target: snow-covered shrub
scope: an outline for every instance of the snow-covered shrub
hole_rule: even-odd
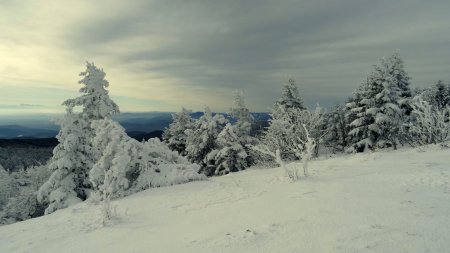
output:
[[[419,96],[425,101],[439,110],[443,110],[444,109],[448,106],[450,106],[450,83],[444,83],[444,82],[440,80],[435,85],[431,87],[425,88],[419,92],[418,92],[417,96]]]
[[[444,142],[450,140],[450,105],[440,109],[436,106],[434,106],[423,100],[420,96],[415,98],[411,104],[412,109],[411,116],[411,122],[404,126],[404,130],[408,135],[412,143],[420,145],[429,144],[435,144]]]
[[[197,180],[204,180],[205,176],[198,173],[200,168],[197,164],[193,164],[184,157],[179,155],[178,152],[170,150],[166,145],[156,138],[152,138],[140,145],[138,156],[132,158],[132,163],[136,165],[134,173],[130,173],[138,176],[131,183],[130,192],[136,192],[154,187],[166,186],[184,183]]]
[[[150,139],[145,142],[140,142],[127,136],[124,129],[116,122],[109,119],[94,121],[93,126],[96,131],[96,135],[94,139],[94,144],[103,150],[102,156],[94,166],[90,173],[90,179],[101,200],[108,201],[111,199],[124,196],[150,188],[178,184],[196,180],[200,180],[205,179],[203,175],[198,174],[199,166],[191,163],[186,158],[181,156],[177,151],[170,150],[168,146],[157,138]]]
[[[16,146],[6,147],[0,147],[0,164],[5,168],[12,172],[27,168],[33,166],[38,166],[47,163],[52,156],[52,148],[44,147],[35,147],[31,146],[27,147],[26,144],[24,146],[14,147]]]
[[[12,177],[8,171],[6,171],[0,164],[0,211],[2,211],[8,202],[9,199],[15,195],[18,190],[17,186],[14,182],[14,178]]]
[[[49,178],[49,172],[45,166],[36,166],[34,167],[30,167],[25,170],[15,172],[10,175],[12,185],[15,190],[13,195],[9,198],[0,215],[0,223],[4,224],[8,224],[40,216],[44,214],[45,206],[37,202],[37,191],[42,184]]]
[[[279,150],[281,159],[285,161],[301,160],[305,144],[308,140],[308,138],[312,138],[315,142],[313,154],[317,154],[317,145],[326,133],[326,129],[324,123],[324,112],[320,107],[316,107],[316,109],[312,111],[306,110],[292,110],[279,115],[275,119],[271,119],[271,123],[260,144],[266,146],[274,155],[278,149]]]
[[[38,211],[37,209],[39,205],[36,198],[36,192],[29,189],[24,189],[26,190],[21,190],[20,194],[14,197],[11,197],[8,202],[3,211],[3,215],[0,216],[0,223],[5,224],[9,224],[25,220],[32,218],[34,214]],[[40,216],[39,214],[34,217]]]
[[[296,147],[292,146],[297,157],[301,157],[302,160],[303,174],[306,178],[308,175],[308,164],[314,153],[316,143],[315,139],[310,136],[308,128],[305,123],[301,125],[304,131],[304,139],[297,137],[295,142],[297,146]],[[288,178],[294,181],[298,180],[299,176],[298,167],[294,166],[289,166],[286,161],[282,157],[279,149],[272,150],[274,148],[262,142],[254,146],[250,147],[255,151],[270,157],[284,170]]]

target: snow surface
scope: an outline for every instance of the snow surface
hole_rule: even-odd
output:
[[[292,183],[285,176],[280,168],[272,169],[253,168],[242,172],[186,184],[147,190],[113,202],[117,209],[118,217],[107,227],[101,226],[99,205],[85,202],[67,209],[60,210],[50,215],[10,225],[0,227],[0,252],[227,252],[435,252],[450,252],[450,150],[434,146],[427,148],[349,155],[310,162],[311,177]]]

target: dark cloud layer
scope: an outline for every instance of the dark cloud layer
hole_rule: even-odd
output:
[[[273,1],[142,1],[117,4],[102,3],[96,6],[98,12],[70,24],[63,33],[62,46],[86,57],[105,57],[110,65],[121,66],[137,76],[152,73],[153,78],[180,80],[172,85],[184,91],[203,90],[212,97],[211,101],[217,101],[217,109],[225,109],[219,101],[229,99],[232,89],[241,88],[247,93],[248,103],[253,110],[266,110],[279,95],[281,85],[290,74],[296,78],[305,101],[312,106],[317,102],[325,106],[344,101],[378,62],[380,58],[398,50],[404,58],[406,68],[412,77],[413,84],[417,86],[428,85],[439,79],[450,80],[450,32],[449,1],[388,0],[372,1],[359,0]],[[178,101],[168,101],[172,104],[191,106]]]

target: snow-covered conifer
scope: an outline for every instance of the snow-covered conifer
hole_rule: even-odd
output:
[[[411,95],[409,84],[409,78],[404,69],[403,62],[399,55],[396,53],[389,58],[383,59],[380,66],[375,66],[375,69],[355,93],[355,101],[347,105],[348,111],[354,115],[354,120],[350,123],[351,129],[350,133],[353,137],[353,142],[352,149],[356,151],[362,151],[367,147],[373,149],[377,146],[380,147],[393,146],[395,149],[398,142],[400,128],[409,109],[407,103],[408,99]]]
[[[337,105],[333,109],[330,113],[326,114],[325,119],[326,125],[327,127],[325,139],[325,145],[329,147],[334,151],[344,152],[347,147],[349,143],[349,134],[348,136],[349,128],[349,124],[348,119],[346,116],[346,110],[345,106]]]
[[[223,128],[227,121],[223,115],[217,114],[213,116],[212,113],[207,106],[203,115],[196,121],[193,129],[188,129],[186,132],[187,136],[186,149],[186,153],[188,158],[191,162],[199,164],[201,167],[201,172],[207,175],[213,175],[215,168],[215,162],[214,158],[217,153],[218,145],[216,140],[218,135]]]
[[[78,91],[84,95],[73,99],[66,100],[63,104],[70,107],[82,106],[82,116],[91,123],[94,120],[102,119],[110,117],[114,114],[119,112],[119,108],[115,102],[109,98],[107,87],[109,86],[109,82],[105,78],[106,74],[103,70],[98,68],[92,63],[86,62],[86,71],[79,73],[84,78],[78,82],[84,86]]]
[[[444,83],[443,81],[439,80],[434,86],[425,88],[424,89],[419,91],[417,95],[420,95],[421,98],[429,104],[435,107],[439,110],[443,110],[446,106],[450,106],[450,83]]]
[[[182,155],[186,155],[186,130],[193,128],[195,122],[191,115],[192,111],[182,108],[181,112],[175,113],[177,114],[172,114],[173,121],[165,130],[163,134],[163,139],[165,143],[167,143],[170,149],[177,151]]]
[[[410,138],[410,142],[421,145],[428,144],[434,144],[444,142],[450,140],[450,107],[448,104],[444,109],[440,109],[436,106],[434,106],[421,98],[421,96],[418,96],[413,99],[411,104],[412,108],[411,117],[411,122],[405,126],[406,131]]]
[[[214,174],[219,175],[242,170],[249,166],[251,161],[249,155],[249,150],[248,146],[255,144],[256,139],[250,136],[252,117],[248,109],[245,105],[244,97],[242,92],[236,91],[234,94],[233,104],[230,110],[229,115],[238,121],[234,124],[228,123],[225,127],[219,134],[217,140],[219,147],[219,149],[215,157],[216,167]]]
[[[47,214],[51,213],[59,209],[67,207],[72,204],[79,202],[87,198],[90,186],[87,176],[88,170],[93,166],[92,162],[87,157],[87,149],[84,143],[84,134],[83,132],[85,121],[80,119],[80,115],[74,113],[70,107],[69,107],[64,118],[60,123],[61,129],[57,137],[59,144],[54,148],[53,155],[47,166],[52,173],[48,181],[43,184],[39,190],[38,195],[38,200],[49,204],[45,212]]]
[[[298,89],[294,81],[291,77],[283,87],[282,97],[275,103],[275,107],[271,115],[271,119],[267,130],[262,138],[262,142],[269,147],[274,154],[276,150],[279,150],[281,158],[288,161],[300,159],[295,153],[295,149],[298,147],[297,138],[303,134],[302,126],[297,123],[301,122],[302,113],[305,109],[302,100],[299,95]]]
[[[350,130],[349,134],[351,137],[351,144],[348,151],[353,152],[361,152],[368,149],[373,149],[376,138],[376,133],[368,127],[375,121],[371,114],[368,114],[367,111],[373,103],[371,99],[368,99],[370,91],[369,88],[369,84],[371,80],[369,76],[366,81],[354,92],[354,98],[346,104],[346,110],[347,112],[346,117],[350,119]]]
[[[293,108],[302,110],[306,109],[303,104],[303,101],[299,94],[298,88],[294,79],[292,77],[290,78],[289,78],[287,83],[283,86],[282,95],[275,105],[275,109],[278,109],[278,107],[282,107],[287,110],[289,111],[289,109]]]
[[[411,97],[411,93],[409,85],[409,77],[404,69],[403,62],[398,53],[395,53],[394,55],[382,61],[381,67],[375,68],[378,74],[374,84],[381,86],[379,91],[375,96],[375,103],[376,107],[369,111],[375,118],[375,123],[372,128],[377,130],[379,137],[377,145],[378,147],[393,146],[396,150],[400,128],[403,123],[406,113],[407,99]]]
[[[38,194],[38,198],[40,202],[50,203],[45,213],[47,214],[59,209],[64,208],[72,204],[83,200],[88,197],[91,186],[88,176],[90,170],[100,157],[103,151],[98,147],[93,146],[92,143],[95,133],[91,126],[93,121],[111,117],[115,113],[119,111],[118,107],[110,98],[106,89],[109,85],[108,81],[104,79],[105,73],[103,70],[99,69],[93,64],[87,62],[87,69],[79,75],[84,77],[78,82],[84,85],[79,91],[84,94],[77,98],[66,100],[63,104],[67,107],[67,112],[64,119],[61,123],[61,129],[58,137],[59,145],[54,149],[52,158],[48,166],[52,173],[49,179],[41,188]],[[74,113],[73,108],[81,105],[82,109],[81,113]]]
[[[93,185],[94,189],[98,191],[100,198],[107,201],[112,198],[119,197],[124,195],[129,186],[129,181],[126,176],[131,159],[129,154],[130,148],[127,144],[127,142],[130,138],[125,134],[125,129],[116,122],[110,119],[93,121],[92,126],[95,130],[95,136],[93,140],[93,144],[95,147],[99,147],[103,150],[102,155],[90,171],[89,178]]]

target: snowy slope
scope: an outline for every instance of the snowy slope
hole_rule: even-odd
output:
[[[99,207],[91,203],[83,203],[47,216],[11,225],[0,227],[0,252],[227,252],[450,252],[450,149],[431,147],[425,151],[416,149],[352,155],[311,162],[311,177],[292,183],[285,178],[281,169],[253,169],[201,182],[148,190],[115,202],[119,216],[115,223],[107,227],[100,227]]]

